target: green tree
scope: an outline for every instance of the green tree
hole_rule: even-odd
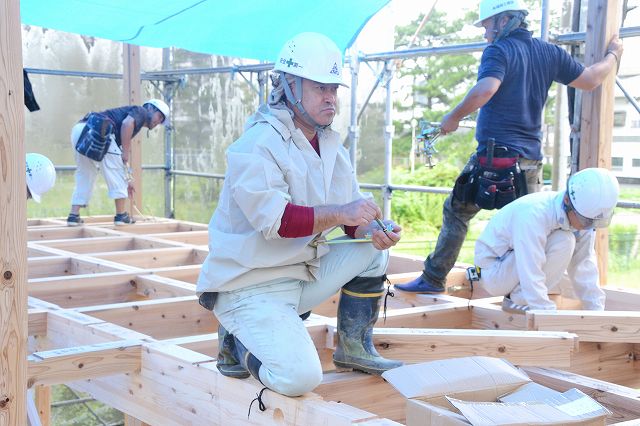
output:
[[[398,63],[397,76],[401,87],[394,108],[404,119],[395,121],[394,156],[396,167],[393,173],[393,183],[401,184],[429,186],[452,187],[456,176],[474,149],[474,131],[464,129],[437,140],[434,160],[439,164],[434,168],[423,167],[423,157],[415,159],[415,172],[410,173],[408,165],[412,138],[410,122],[412,118],[437,121],[462,99],[475,82],[478,63],[478,54],[462,54],[458,55],[436,55],[411,58]],[[396,49],[421,46],[434,47],[471,42],[470,38],[460,35],[460,30],[474,19],[474,12],[467,13],[465,17],[452,21],[442,12],[434,10],[414,39],[414,35],[425,15],[421,15],[407,25],[396,28]],[[392,216],[411,234],[436,234],[442,222],[442,204],[446,196],[439,194],[409,193],[399,192],[394,194]],[[419,125],[416,132],[420,131]]]
[[[405,60],[398,68],[398,76],[401,81],[408,81],[411,87],[406,96],[396,104],[397,111],[403,111],[412,110],[422,117],[430,121],[437,121],[470,88],[474,81],[478,63],[477,58],[470,54],[460,55],[436,55],[419,57]],[[396,49],[421,46],[426,47],[434,47],[469,42],[471,39],[457,35],[465,24],[473,20],[473,12],[468,13],[464,18],[450,21],[444,12],[434,10],[414,40],[414,36],[425,15],[421,15],[409,25],[397,27],[395,36],[396,40],[395,45]]]

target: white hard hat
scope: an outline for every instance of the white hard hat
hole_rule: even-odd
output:
[[[503,12],[508,11],[528,11],[522,0],[481,0],[479,6],[479,19],[473,23],[477,27],[481,27],[484,20]]]
[[[41,195],[47,192],[55,185],[56,177],[56,173],[54,165],[46,156],[36,153],[28,153],[26,156],[26,184],[33,199],[39,203],[41,199]]]
[[[161,123],[161,124],[165,125],[169,124],[170,116],[170,110],[168,105],[163,101],[159,99],[151,99],[146,101],[143,105],[150,104],[154,106],[156,108],[164,115],[164,119]]]
[[[342,80],[342,56],[341,52],[335,43],[325,35],[313,32],[305,32],[297,35],[285,43],[275,62],[274,70],[283,72],[324,84],[339,84],[348,87]]]
[[[608,226],[610,222],[613,211],[618,201],[619,189],[619,185],[617,179],[607,169],[599,168],[588,168],[578,172],[569,178],[567,185],[567,194],[572,205],[577,213],[584,218],[591,220],[593,227],[599,228]]]

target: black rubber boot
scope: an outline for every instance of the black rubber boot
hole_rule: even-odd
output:
[[[234,336],[226,331],[226,330],[220,323],[218,330],[218,340],[219,350],[217,358],[217,369],[225,376],[243,379],[249,377],[250,375],[249,371],[244,367],[239,362],[236,354],[237,350]]]
[[[252,376],[262,383],[259,375],[259,371],[262,364],[263,363],[259,360],[250,352],[248,350],[237,337],[233,336],[233,338],[235,345],[235,351],[236,359],[240,360],[240,365],[246,370],[251,373]]]
[[[334,363],[337,367],[354,369],[377,375],[381,374],[385,371],[403,365],[400,361],[386,359],[380,356],[373,343],[372,332],[375,322],[377,321],[384,289],[385,276],[378,277],[356,277],[343,286],[340,297],[337,320],[338,344],[333,356]]]

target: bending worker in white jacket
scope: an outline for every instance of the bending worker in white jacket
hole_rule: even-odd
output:
[[[372,328],[378,317],[388,259],[387,249],[400,241],[400,227],[390,221],[385,222],[385,233],[373,221],[382,215],[378,206],[360,193],[347,151],[343,146],[339,134],[329,128],[336,113],[337,89],[341,84],[342,55],[334,42],[319,33],[301,33],[286,43],[275,63],[275,77],[268,105],[262,105],[246,124],[244,134],[228,148],[226,177],[219,201],[209,225],[209,254],[203,265],[197,286],[201,304],[214,312],[220,323],[218,369],[225,375],[244,379],[251,374],[271,390],[290,396],[300,395],[315,388],[322,381],[322,368],[317,351],[300,317],[341,289],[337,325],[339,340],[334,356],[336,365],[379,374],[402,363],[381,358],[372,344]],[[337,226],[345,226],[346,238],[372,236],[372,243],[327,245],[319,242]]]
[[[618,199],[619,187],[616,179],[607,169],[589,168],[581,171],[570,177],[565,192],[542,192],[527,195],[509,204],[494,215],[476,243],[475,252],[475,264],[479,272],[479,281],[474,285],[493,296],[505,295],[502,309],[513,312],[521,312],[531,309],[554,310],[557,306],[548,298],[548,291],[556,288],[566,271],[584,310],[604,310],[605,296],[599,286],[597,263],[594,248],[595,228],[607,227]]]

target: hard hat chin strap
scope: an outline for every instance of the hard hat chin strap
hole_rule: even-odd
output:
[[[326,129],[330,125],[321,125],[316,122],[308,113],[305,109],[302,104],[302,77],[295,76],[295,86],[298,97],[294,96],[289,85],[286,80],[282,82],[287,100],[288,100],[295,109],[297,109],[301,116],[318,131]]]
[[[509,12],[510,19],[502,30],[498,31],[496,30],[497,34],[491,43],[495,43],[502,39],[506,38],[508,35],[516,29],[519,28],[524,21],[528,13],[525,11],[517,11],[515,12]],[[498,28],[499,22],[503,15],[502,13],[494,16],[494,28]]]

